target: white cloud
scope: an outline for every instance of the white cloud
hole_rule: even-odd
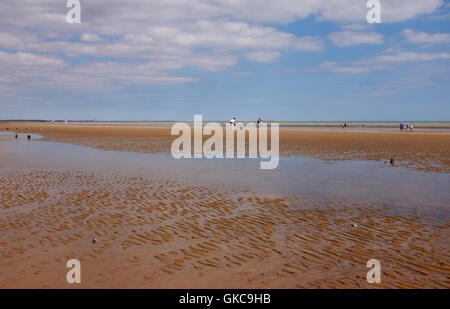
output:
[[[323,50],[325,44],[321,38],[313,36],[300,36],[277,29],[274,25],[287,23],[312,17],[319,21],[331,21],[347,26],[346,30],[362,30],[359,25],[366,25],[366,0],[282,0],[272,1],[250,0],[101,0],[81,2],[81,24],[68,24],[65,17],[68,9],[61,0],[20,1],[6,0],[0,2],[0,46],[16,52],[1,54],[0,83],[21,87],[25,84],[70,85],[110,85],[116,83],[186,82],[194,79],[176,75],[172,71],[190,67],[201,70],[220,71],[233,66],[240,60],[248,60],[262,63],[276,61],[284,51],[311,52]],[[433,13],[443,4],[442,0],[415,1],[405,0],[382,1],[382,22],[398,22]],[[369,38],[357,37],[350,38],[337,35],[336,42],[342,46],[349,46],[362,43],[379,44],[380,36],[369,31]],[[83,62],[75,66],[55,56],[61,54],[70,57],[88,56],[93,58],[87,63]],[[101,62],[103,58],[108,58],[110,62]]]
[[[90,33],[83,33],[80,38],[82,41],[87,42],[96,42],[100,41],[100,37],[98,35]]]
[[[425,53],[409,52],[405,51],[394,54],[384,55],[377,56],[374,60],[381,63],[393,63],[412,62],[425,61],[442,60],[446,60],[450,59],[450,53],[446,52],[438,53]]]
[[[359,65],[354,63],[348,64],[340,64],[336,62],[328,61],[329,62],[324,62],[319,65],[314,71],[325,72],[337,73],[342,74],[356,74],[365,73],[373,70],[373,67],[372,67],[368,65]]]
[[[149,27],[146,32],[138,35],[134,34],[129,34],[124,37],[125,41],[130,43],[143,45],[150,44],[154,45],[163,42],[167,45],[179,48],[219,48],[223,50],[235,51],[257,49],[291,49],[303,51],[314,51],[321,50],[324,44],[320,39],[308,36],[306,37],[297,37],[292,34],[279,31],[272,27],[261,26],[238,22],[208,21],[197,21],[191,25],[181,28],[173,26],[171,27]]]
[[[277,52],[263,51],[257,51],[255,52],[251,52],[246,54],[246,58],[251,61],[256,62],[264,63],[271,62],[275,61],[280,55],[281,54]]]
[[[114,38],[99,35],[92,32],[81,32],[80,37],[81,42],[60,39],[52,33],[52,40],[48,41],[47,36],[42,33],[34,32],[17,31],[13,35],[6,32],[0,32],[0,43],[6,47],[30,52],[49,53],[62,53],[70,57],[82,56],[139,59],[160,59],[162,55],[169,58],[174,57],[179,58],[178,65],[173,69],[179,69],[185,66],[194,66],[200,69],[211,70],[216,70],[234,65],[239,53],[245,54],[252,51],[271,50],[281,50],[314,51],[321,50],[324,45],[322,40],[311,36],[299,37],[289,33],[279,31],[272,27],[253,25],[241,22],[217,21],[196,21],[188,24],[155,25],[151,24],[147,27],[139,28]],[[198,49],[207,50],[208,55],[207,59],[216,58],[216,61],[200,61],[196,55]],[[199,55],[205,55],[205,51]]]
[[[399,52],[380,55],[372,58],[368,58],[344,63],[332,62],[330,61],[321,63],[318,67],[312,70],[316,72],[327,72],[343,74],[359,74],[379,70],[392,68],[395,65],[403,63],[411,63],[432,61],[441,60],[450,60],[450,53],[446,52],[438,53],[422,53],[402,51],[397,51]]]
[[[23,66],[44,67],[53,67],[60,68],[65,66],[64,61],[56,57],[50,56],[44,56],[27,53],[19,52],[12,54],[0,51],[0,64],[9,65]]]
[[[381,1],[381,15],[382,23],[391,22],[401,22],[427,14],[431,14],[444,4],[444,0],[429,0],[425,1],[401,0],[391,0],[389,1]]]
[[[168,64],[161,62],[131,63],[101,62],[94,62],[84,65],[73,65],[53,56],[44,56],[21,52],[13,53],[0,52],[0,72],[7,72],[9,73],[0,75],[0,82],[3,87],[8,86],[13,89],[17,84],[22,87],[35,86],[60,87],[70,87],[72,90],[77,89],[96,89],[103,88],[131,83],[137,84],[160,83],[177,83],[194,81],[194,79],[187,77],[169,75],[166,71]],[[212,62],[211,59],[203,58],[197,61],[203,61]]]
[[[346,47],[358,45],[363,44],[383,44],[383,35],[378,33],[372,32],[364,32],[344,31],[339,32],[333,32],[328,36],[331,41],[336,45],[340,47]]]
[[[76,26],[68,24],[65,19],[68,9],[60,0],[20,1],[6,0],[0,2],[0,25],[9,25],[16,28],[34,27],[49,30],[93,32],[108,35],[125,34],[137,29],[145,30],[146,26],[190,22],[198,20],[211,20],[224,19],[250,23],[287,23],[311,17],[321,20],[343,23],[352,23],[365,22],[367,10],[365,0],[282,0],[272,1],[250,0],[169,0],[130,0],[126,1],[118,0],[107,0],[85,1],[81,2],[82,23]],[[443,0],[412,1],[407,0],[382,1],[382,22],[399,22],[414,18],[423,14],[431,14],[444,4]]]
[[[366,22],[366,15],[368,10],[366,6],[367,1],[353,0],[330,0],[328,1],[310,1],[313,2],[317,2],[317,19],[320,20],[331,21],[343,23],[355,23]],[[381,1],[381,19],[382,23],[401,22],[411,19],[424,14],[431,14],[444,4],[444,0],[411,1],[407,0],[392,0],[388,1]]]
[[[298,50],[303,51],[315,51],[322,50],[322,49],[324,45],[323,41],[317,38],[309,36],[298,38],[295,41],[293,46]]]
[[[0,26],[8,25],[15,28],[35,27],[46,29],[75,32],[79,31],[92,32],[108,35],[134,32],[138,29],[144,31],[148,26],[191,23],[198,20],[230,20],[247,23],[269,23],[273,24],[286,23],[311,17],[323,20],[344,23],[364,23],[367,14],[366,1],[362,0],[282,0],[272,1],[250,0],[169,0],[130,0],[126,1],[118,0],[106,0],[86,1],[82,2],[82,23],[76,26],[66,23],[65,16],[68,10],[60,0],[22,1],[5,0],[0,3]],[[414,18],[421,15],[434,13],[444,4],[443,0],[414,1],[410,0],[391,0],[382,2],[382,22],[399,22]]]
[[[423,44],[428,45],[444,43],[450,43],[450,33],[442,33],[430,34],[423,32],[418,32],[411,29],[405,29],[402,33],[403,36],[408,42],[418,44]]]

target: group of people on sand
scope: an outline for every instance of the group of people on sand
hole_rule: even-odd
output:
[[[341,126],[341,128],[348,128],[349,126],[350,125],[346,122],[345,122],[339,126]],[[363,124],[361,125],[363,128],[367,126],[366,125],[365,123],[361,123]]]
[[[400,123],[400,131],[413,131],[413,126],[412,124],[404,123]]]
[[[236,126],[237,121],[236,117],[233,117],[230,121],[229,123],[234,127]],[[263,121],[261,118],[258,118],[257,123],[257,127],[260,127],[262,125]]]

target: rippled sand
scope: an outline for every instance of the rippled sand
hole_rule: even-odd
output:
[[[274,196],[223,187],[194,185],[171,179],[157,180],[150,177],[122,176],[102,172],[13,171],[0,173],[0,288],[27,287],[61,288],[70,287],[65,280],[67,259],[79,258],[82,265],[82,284],[74,287],[101,288],[342,288],[372,287],[427,288],[450,288],[450,245],[448,220],[441,221],[408,213],[402,216],[389,214],[389,210],[365,204],[336,201],[320,202],[304,196]],[[366,283],[366,263],[371,257],[382,261],[382,283],[376,286]]]

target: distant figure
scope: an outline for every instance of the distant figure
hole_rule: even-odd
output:
[[[403,123],[400,123],[400,131],[404,130],[403,129]]]
[[[18,139],[18,135],[16,134],[15,133],[15,138]]]
[[[231,124],[234,126],[236,126],[236,121],[237,123],[236,117],[232,117],[234,118],[230,121],[230,125]]]
[[[263,122],[264,121],[260,118],[258,118],[257,122],[257,126],[260,127]]]
[[[50,124],[53,125],[54,123],[53,119],[52,121],[51,119]]]
[[[68,124],[68,120],[64,120],[66,121],[64,123],[66,127]]]
[[[414,125],[410,124],[410,131],[413,131],[413,126]]]
[[[31,140],[31,135],[27,135],[27,139],[30,140]]]

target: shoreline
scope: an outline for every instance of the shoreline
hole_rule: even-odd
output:
[[[376,132],[390,132],[386,130],[399,131],[399,123],[413,123],[415,132],[429,132],[450,133],[450,121],[374,121],[370,122],[360,121],[286,121],[267,121],[264,123],[278,123],[281,129],[307,130],[311,129],[316,130],[344,130],[342,124],[346,122],[348,126],[345,130],[357,130],[363,132],[373,130]],[[170,127],[176,123],[181,122],[193,125],[193,120],[187,120],[185,121],[69,121],[69,126],[78,126],[83,127],[87,126],[94,127],[139,127],[144,128],[148,127],[157,128],[165,128]],[[17,123],[22,125],[27,124],[33,125],[34,124],[45,126],[66,126],[63,120],[56,120],[53,125],[48,120],[0,120],[0,127],[9,124]],[[222,121],[214,120],[210,121],[204,120],[204,123],[212,122],[224,125],[229,121]],[[242,121],[243,124],[252,123],[256,123],[253,121]]]
[[[306,129],[296,130],[280,128],[280,156],[301,156],[327,160],[370,160],[387,162],[394,158],[395,164],[419,170],[446,173],[450,173],[450,134],[438,132],[403,132],[395,131],[391,132],[366,130],[362,131],[346,130],[318,130]],[[18,123],[11,122],[0,126],[0,131],[17,132],[23,134],[30,133],[42,135],[44,141],[50,141],[68,143],[106,150],[141,152],[146,153],[170,153],[172,141],[177,137],[170,134],[170,127],[121,126],[53,125],[37,123]]]

